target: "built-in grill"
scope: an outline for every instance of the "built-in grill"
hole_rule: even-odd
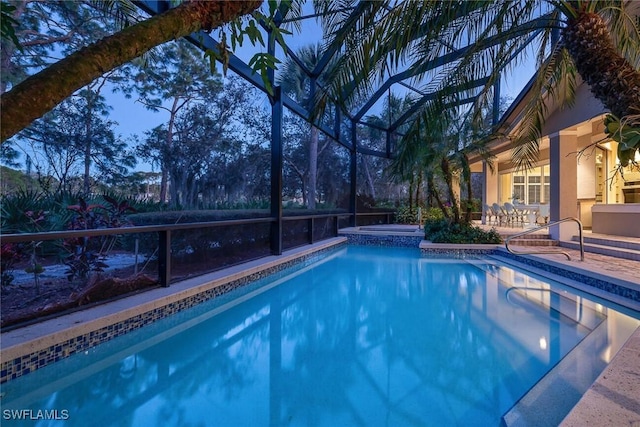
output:
[[[622,190],[624,198],[624,203],[640,203],[640,181],[629,181],[624,183]]]

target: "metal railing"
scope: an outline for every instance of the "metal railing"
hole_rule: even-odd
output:
[[[539,254],[562,254],[566,256],[568,260],[571,260],[571,256],[567,252],[560,250],[546,250],[524,251],[515,251],[509,247],[509,242],[514,239],[520,237],[530,234],[543,229],[558,225],[565,222],[572,221],[576,222],[578,225],[579,233],[580,255],[580,260],[584,262],[584,251],[583,228],[581,221],[574,217],[568,217],[563,219],[537,227],[525,231],[514,235],[512,235],[505,239],[505,247],[508,252],[516,255]]]
[[[385,218],[385,220],[387,224],[391,224],[395,216],[395,211],[390,211],[386,212],[385,211],[381,212],[358,212],[356,215],[356,220],[355,224],[356,226],[361,225],[357,220],[359,218],[374,217],[378,216],[379,217]]]
[[[118,228],[58,231],[48,232],[11,234],[0,234],[1,243],[22,243],[38,241],[48,241],[61,239],[84,238],[102,236],[110,236],[149,233],[157,233],[158,250],[157,254],[158,266],[158,281],[161,286],[169,286],[171,279],[171,248],[172,232],[184,230],[198,230],[221,227],[227,227],[266,223],[276,223],[277,219],[270,217],[261,217],[257,218],[187,223],[140,226],[130,226]],[[306,239],[306,244],[313,244],[315,240],[313,231],[316,221],[328,219],[332,221],[331,232],[333,236],[338,236],[338,223],[340,218],[353,216],[349,213],[331,213],[316,215],[294,215],[282,217],[282,223],[289,223],[295,221],[305,221],[309,224]]]

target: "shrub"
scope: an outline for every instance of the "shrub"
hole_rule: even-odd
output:
[[[68,267],[66,274],[70,281],[76,278],[87,278],[90,272],[101,272],[108,265],[101,261],[105,253],[110,251],[116,243],[118,236],[96,236],[94,237],[81,237],[65,239],[63,245],[69,253],[64,262]],[[125,217],[126,213],[136,211],[125,201],[120,202],[105,194],[103,204],[88,204],[83,198],[79,198],[78,204],[66,206],[74,215],[68,225],[68,230],[81,230],[107,228],[119,228],[130,224]]]
[[[430,236],[433,236],[445,230],[448,230],[451,226],[450,220],[443,218],[439,219],[433,219],[425,221],[423,225],[424,230],[426,238],[430,240]]]
[[[427,221],[424,226],[425,232],[425,239],[429,240],[434,243],[447,243],[470,244],[498,244],[503,241],[495,229],[486,231],[478,227],[467,224],[460,224],[452,223],[445,219],[441,220]]]
[[[472,212],[482,212],[482,201],[477,198],[473,198],[469,200],[461,200],[460,203],[460,207],[462,212],[466,212],[468,206],[469,207],[470,207]]]
[[[423,209],[423,220],[425,223],[429,221],[435,221],[445,219],[445,218],[444,214],[440,208],[434,207],[429,207],[431,208]]]
[[[12,243],[8,243],[0,245],[0,286],[3,290],[12,284],[14,277],[13,273],[15,264],[20,261],[23,256],[23,252],[19,244]]]
[[[418,224],[418,212],[417,207],[410,208],[407,206],[403,205],[398,207],[396,211],[395,218],[396,223],[403,224]]]

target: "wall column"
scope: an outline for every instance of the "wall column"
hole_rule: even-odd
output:
[[[578,217],[577,196],[577,131],[562,131],[550,135],[550,222],[570,217]],[[572,236],[578,234],[576,223],[568,222],[550,228],[552,239],[570,240]]]

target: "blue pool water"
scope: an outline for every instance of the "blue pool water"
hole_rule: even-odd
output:
[[[233,298],[214,300],[7,383],[2,387],[2,425],[130,426],[498,426],[503,415],[554,366],[595,330],[601,331],[588,352],[593,356],[583,380],[588,386],[606,365],[614,319],[623,324],[628,318],[607,307],[571,293],[559,285],[487,259],[422,258],[416,249],[348,246],[311,265],[296,268],[274,280],[233,293]],[[582,392],[576,391],[565,403],[570,408]],[[572,373],[581,377],[584,366]]]

